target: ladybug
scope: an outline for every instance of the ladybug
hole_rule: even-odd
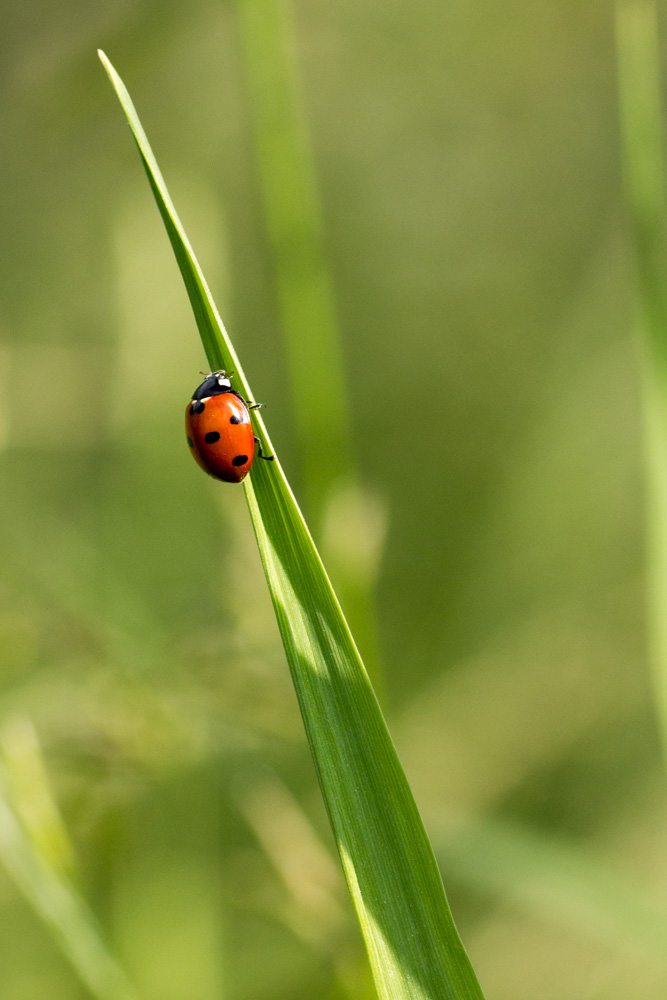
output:
[[[249,404],[231,386],[232,373],[217,371],[208,375],[195,391],[186,409],[185,421],[187,441],[193,456],[202,469],[210,475],[226,482],[237,483],[243,480],[252,466],[256,447],[262,459],[273,462],[273,456],[263,456],[260,440],[254,435],[249,411],[258,408],[264,404]]]

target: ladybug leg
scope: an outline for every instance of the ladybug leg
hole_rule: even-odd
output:
[[[253,404],[248,403],[248,408],[249,410],[253,410],[264,407],[266,405],[263,403],[251,403]]]
[[[260,439],[256,436],[254,436],[254,440],[258,449],[259,457],[267,461],[273,461],[275,456],[266,456],[263,454],[262,447]]]

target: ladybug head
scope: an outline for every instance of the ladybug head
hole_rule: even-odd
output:
[[[210,373],[198,387],[192,397],[193,400],[202,399],[227,392],[231,391],[231,378],[233,374],[223,370]]]

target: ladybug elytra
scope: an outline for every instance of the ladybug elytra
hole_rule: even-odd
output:
[[[186,431],[187,441],[194,458],[203,470],[215,478],[232,483],[241,482],[250,470],[257,450],[260,457],[268,461],[273,461],[273,456],[263,455],[260,441],[254,434],[249,411],[264,405],[255,403],[249,404],[231,386],[232,373],[228,373],[223,370],[210,373],[196,390],[186,409]]]

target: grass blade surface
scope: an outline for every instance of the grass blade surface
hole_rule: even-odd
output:
[[[451,917],[437,865],[409,787],[359,655],[312,540],[277,459],[272,463],[257,462],[244,482],[251,517],[328,814],[366,944],[379,996],[385,1000],[468,1000],[483,996]],[[249,398],[253,397],[173,205],[126,88],[104,55],[100,54],[128,119],[184,279],[211,369],[226,368],[236,372],[236,388]],[[275,454],[260,418],[257,430],[269,454]]]
[[[657,712],[662,731],[663,751],[667,754],[667,218],[657,17],[656,5],[648,0],[625,0],[617,5],[616,27],[621,130],[626,193],[636,252],[638,287],[637,319],[640,329],[642,353],[641,361],[644,417],[644,453],[646,462],[648,634]]]

